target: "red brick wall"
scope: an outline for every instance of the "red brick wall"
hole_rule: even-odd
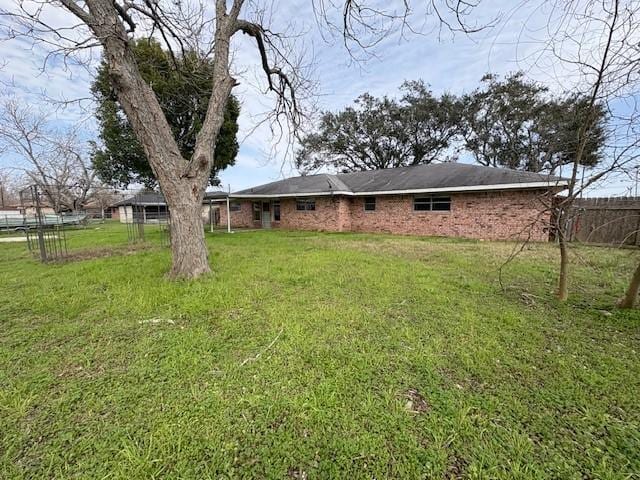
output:
[[[451,210],[447,212],[413,211],[413,195],[390,195],[376,197],[376,211],[364,211],[364,197],[316,197],[316,209],[312,211],[296,211],[296,200],[291,198],[281,199],[281,221],[272,223],[274,227],[297,230],[376,232],[403,234],[462,237],[484,239],[507,239],[524,238],[531,233],[531,240],[546,241],[549,236],[546,230],[550,220],[550,214],[539,215],[544,208],[542,202],[546,194],[542,191],[506,191],[451,194]],[[242,201],[242,211],[231,213],[232,227],[260,227],[260,222],[252,222],[252,201]],[[226,207],[221,212],[221,224],[226,226]],[[532,228],[528,228],[529,224],[534,224]]]
[[[354,197],[351,206],[351,223],[353,231],[445,236],[485,239],[505,239],[526,238],[531,229],[531,240],[544,241],[549,239],[545,228],[548,227],[550,215],[539,218],[539,213],[544,209],[541,196],[545,195],[540,191],[507,191],[503,192],[487,192],[451,194],[451,210],[447,212],[413,211],[413,195],[399,196],[377,196],[375,212],[364,212],[363,197]],[[526,228],[533,223],[533,229]]]
[[[252,201],[246,201],[244,200],[240,202],[241,206],[241,211],[235,211],[231,210],[231,228],[259,228],[262,223],[253,221],[253,205]],[[220,205],[220,226],[227,227],[227,213],[226,202]]]
[[[296,208],[296,200],[291,198],[281,199],[281,219],[279,226],[284,229],[301,230],[339,231],[342,224],[341,219],[340,212],[347,211],[343,205],[347,200],[342,197],[325,197],[315,197],[315,210],[311,211],[298,211]]]

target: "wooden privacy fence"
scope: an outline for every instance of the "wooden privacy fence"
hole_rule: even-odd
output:
[[[640,246],[640,197],[611,197],[609,198],[590,198],[576,199],[570,213],[569,240],[586,243],[619,245],[631,245]]]

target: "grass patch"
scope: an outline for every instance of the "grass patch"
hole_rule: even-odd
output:
[[[168,250],[154,247],[105,257],[91,252],[126,251],[126,229],[117,223],[99,227],[68,232],[69,249],[84,260],[42,266],[19,244],[0,244],[0,478],[23,478],[631,478],[640,472],[640,359],[640,313],[612,309],[638,259],[637,251],[579,247],[574,257],[572,298],[565,306],[554,301],[557,250],[549,244],[534,244],[505,269],[506,293],[497,286],[497,270],[514,244],[378,235],[262,231],[207,235],[214,274],[200,281],[169,282],[164,278],[170,259]]]

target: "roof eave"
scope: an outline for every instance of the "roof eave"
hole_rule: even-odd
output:
[[[114,204],[109,208],[112,208],[124,206],[164,206],[168,205],[164,202],[122,202]]]
[[[416,189],[393,190],[379,191],[365,191],[352,193],[355,196],[359,196],[405,194],[434,193],[477,192],[485,191],[508,190],[543,189],[549,189],[553,188],[566,187],[568,183],[565,181],[555,181],[551,182],[545,181],[539,182],[528,182],[505,184],[481,185],[460,186],[450,187],[440,187]]]
[[[248,199],[275,198],[287,198],[319,196],[346,195],[351,196],[355,193],[348,191],[324,191],[320,192],[314,192],[294,193],[272,194],[248,194],[240,193],[236,194],[232,193],[229,198]]]
[[[377,191],[361,191],[357,192],[345,191],[331,191],[296,193],[270,194],[247,194],[245,193],[231,194],[229,198],[246,199],[277,198],[324,196],[338,195],[353,196],[392,195],[431,193],[479,192],[484,191],[509,190],[528,189],[540,189],[563,188],[569,184],[566,180],[553,181],[527,182],[506,184],[480,185],[410,189],[387,190]]]

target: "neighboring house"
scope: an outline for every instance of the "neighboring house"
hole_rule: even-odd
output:
[[[161,194],[154,192],[143,192],[124,199],[110,206],[112,219],[118,219],[122,223],[133,223],[134,219],[138,222],[149,223],[158,221],[167,217],[168,211],[164,198]]]
[[[168,208],[162,194],[154,192],[143,192],[124,199],[110,206],[112,219],[118,219],[122,223],[132,223],[135,217],[137,221],[148,223],[154,223],[167,218],[168,214]],[[203,200],[202,213],[203,222],[208,223],[214,219],[214,225],[220,225],[220,209],[226,209],[226,200],[228,193],[221,191],[215,191],[213,192],[206,192]]]
[[[81,212],[92,218],[99,218],[103,219],[108,218],[114,218],[118,220],[119,208],[113,205],[128,197],[117,192],[109,193],[105,191],[98,194],[90,198],[83,206]]]
[[[306,230],[370,232],[384,232],[400,234],[431,235],[488,239],[530,238],[534,240],[549,240],[550,198],[566,186],[566,181],[557,177],[534,173],[459,163],[434,164],[343,174],[323,174],[295,177],[236,192],[230,195],[231,225],[235,227],[262,228],[278,227],[295,230]],[[221,209],[221,223],[226,224],[226,209]]]

